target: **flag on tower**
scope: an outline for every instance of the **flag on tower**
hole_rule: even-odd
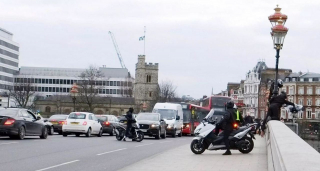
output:
[[[139,41],[141,41],[145,39],[145,36],[143,36],[139,38]]]

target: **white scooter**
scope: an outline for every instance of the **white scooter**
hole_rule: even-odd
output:
[[[204,119],[197,127],[194,131],[196,136],[192,141],[190,147],[192,152],[196,154],[202,154],[206,150],[227,150],[223,140],[223,131],[218,134],[218,137],[214,132],[216,127],[216,123],[218,123],[218,118],[222,118],[226,111],[215,111],[212,109]],[[238,150],[243,153],[250,153],[254,147],[253,139],[255,139],[254,135],[250,132],[255,129],[256,122],[252,124],[250,124],[241,127],[231,133],[229,137],[230,147],[231,150]]]

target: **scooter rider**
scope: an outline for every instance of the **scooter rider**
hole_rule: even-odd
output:
[[[274,87],[275,82],[273,81],[270,87],[268,101],[270,106],[270,101],[273,95]],[[280,79],[277,80],[278,86],[278,88],[282,88],[283,86],[283,81]]]
[[[282,91],[280,95],[276,96],[273,96],[270,101],[270,106],[269,106],[267,115],[263,122],[263,124],[261,126],[261,136],[263,137],[264,135],[266,122],[268,122],[270,120],[280,120],[280,115],[279,117],[280,109],[283,104],[292,105],[295,109],[295,104],[291,102],[286,100],[287,96],[285,92]]]
[[[132,116],[134,109],[131,107],[130,107],[128,112],[127,112],[125,116],[127,120],[127,126],[125,136],[124,135],[123,141],[126,141],[126,137],[128,137],[130,133],[132,126],[133,118],[133,114]]]
[[[233,129],[233,123],[235,123],[235,121],[234,117],[236,114],[235,115],[235,110],[233,109],[234,105],[234,102],[232,101],[228,101],[226,105],[226,110],[225,114],[217,124],[217,127],[215,131],[217,135],[217,132],[218,134],[220,128],[223,128],[224,132],[223,133],[223,140],[226,146],[227,151],[222,155],[231,155],[229,140],[229,136],[231,133]]]

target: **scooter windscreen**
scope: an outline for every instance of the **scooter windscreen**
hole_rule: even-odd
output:
[[[212,109],[210,111],[205,118],[208,122],[219,121],[225,113],[225,111],[221,111]]]

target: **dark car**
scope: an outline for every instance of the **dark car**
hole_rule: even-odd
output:
[[[161,114],[157,113],[139,113],[136,118],[137,122],[139,125],[140,130],[144,133],[144,135],[154,136],[156,139],[165,138],[166,138],[166,125],[165,121],[161,118]]]
[[[115,135],[115,128],[118,126],[119,122],[118,118],[116,116],[112,115],[95,115],[98,120],[99,118],[99,120],[101,124],[103,129],[103,133],[107,133],[111,135],[111,136]]]
[[[0,136],[9,136],[10,138],[14,138],[22,140],[26,136],[40,136],[41,139],[46,139],[48,134],[46,127],[44,123],[41,119],[40,117],[36,117],[32,112],[26,109],[18,108],[2,108],[4,109],[0,109]]]
[[[39,120],[42,120],[46,126],[48,133],[48,135],[53,135],[54,133],[54,128],[52,123],[48,122],[48,119],[42,117],[42,116],[37,115],[38,118],[38,116],[42,119]]]
[[[54,130],[54,132],[58,132],[61,136],[62,134],[62,127],[64,123],[65,123],[68,116],[69,115],[59,114],[54,114],[56,115],[52,115],[48,120],[53,126]]]

